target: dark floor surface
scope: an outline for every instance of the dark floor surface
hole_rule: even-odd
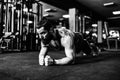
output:
[[[50,66],[46,67],[44,66],[40,66],[38,63],[38,53],[40,52],[21,52],[17,53],[6,53],[0,54],[0,80],[120,80],[120,53],[118,52],[103,52],[98,55],[100,56],[94,57],[80,57],[76,59],[77,61],[77,63],[73,65],[55,66]],[[63,52],[57,51],[53,52],[49,52],[50,55],[55,58],[60,58],[64,56]]]

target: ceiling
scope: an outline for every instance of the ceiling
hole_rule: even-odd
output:
[[[57,20],[63,17],[62,16],[63,14],[67,14],[69,13],[65,10],[59,8],[55,6],[48,4],[44,2],[40,2],[41,5],[42,3],[42,9],[43,9],[42,13],[44,17],[47,16],[49,16],[46,18],[53,20]],[[50,9],[52,10],[49,10]],[[46,11],[47,10],[49,11]]]
[[[120,26],[120,15],[114,15],[113,16],[112,11],[116,11],[120,10],[120,0],[40,0],[42,1],[58,7],[63,9],[68,10],[69,8],[76,7],[78,9],[79,9],[80,12],[84,12],[85,14],[89,15],[98,19],[103,19],[108,20],[111,24],[111,26],[118,26],[116,27]],[[115,4],[116,5],[108,6],[104,6],[104,3],[108,3],[110,2],[114,2]]]
[[[93,10],[106,18],[117,17],[113,15],[112,12],[113,11],[114,11],[118,10],[116,11],[120,10],[120,0],[75,0],[82,4]],[[109,2],[114,2],[115,4],[116,5],[108,6],[104,6],[104,3],[111,3]],[[119,16],[120,16],[120,15],[119,14]]]

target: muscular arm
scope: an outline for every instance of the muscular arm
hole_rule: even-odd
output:
[[[61,59],[55,59],[55,64],[61,65],[68,64],[73,61],[75,56],[74,49],[73,44],[74,46],[73,41],[69,36],[67,37],[63,40],[60,41],[64,43],[61,45],[63,45],[65,49],[65,54],[67,56]]]
[[[68,64],[73,61],[74,57],[73,54],[73,50],[71,49],[72,50],[69,49],[64,52],[67,54],[66,57],[65,57],[61,59],[55,59],[55,64],[62,65]]]
[[[39,63],[40,65],[44,65],[44,58],[48,51],[48,47],[46,46],[41,42],[41,49],[39,55]]]

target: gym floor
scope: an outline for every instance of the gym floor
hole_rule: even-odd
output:
[[[80,57],[82,56],[77,57],[77,63],[73,65],[56,66],[50,66],[46,67],[44,66],[40,66],[38,63],[38,57],[39,53],[38,51],[36,52],[26,52],[8,53],[4,53],[0,54],[0,80],[120,80],[120,53],[116,51],[114,52],[107,51],[101,52],[100,51],[99,56],[93,57]],[[64,57],[64,52],[62,51],[52,51],[48,54],[55,58],[60,58]]]

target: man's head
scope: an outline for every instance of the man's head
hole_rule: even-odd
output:
[[[49,22],[47,18],[43,17],[39,23],[38,24],[36,28],[37,33],[41,36],[39,37],[45,38],[48,33],[49,32],[51,27],[52,27],[51,23]]]
[[[52,26],[49,20],[45,17],[44,16],[38,24],[37,24],[36,28],[39,29],[43,27],[44,27],[45,30],[49,31]]]

